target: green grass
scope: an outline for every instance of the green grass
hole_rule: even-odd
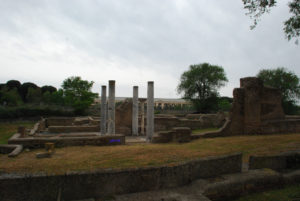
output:
[[[268,191],[261,193],[253,194],[246,196],[242,197],[234,201],[299,201],[300,199],[300,185],[295,185],[297,186],[289,186],[283,189],[278,190],[274,190]]]
[[[28,121],[26,122],[22,121],[19,121],[15,122],[0,122],[0,144],[7,144],[8,139],[14,134],[17,133],[18,126],[25,126],[27,128],[32,128],[34,124],[34,122]]]
[[[198,134],[212,131],[216,131],[220,128],[208,128],[204,129],[198,129],[192,130],[192,134]]]

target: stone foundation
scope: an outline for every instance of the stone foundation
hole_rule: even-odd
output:
[[[17,144],[22,145],[26,148],[43,148],[46,142],[47,143],[54,143],[56,147],[75,146],[94,145],[98,146],[117,145],[124,145],[125,143],[125,136],[123,135],[112,135],[98,136],[100,135],[92,136],[85,136],[83,135],[75,137],[74,136],[70,137],[65,136],[43,137],[31,137],[21,138],[20,139],[19,134],[15,134],[13,137],[8,140],[8,144]]]
[[[191,129],[186,127],[176,127],[169,131],[164,131],[158,132],[158,134],[152,138],[152,143],[161,143],[178,142],[180,143],[185,142],[190,142],[191,140]]]
[[[83,132],[99,132],[100,130],[100,125],[95,125],[97,126],[50,126],[48,127],[48,131],[51,133],[66,133]]]

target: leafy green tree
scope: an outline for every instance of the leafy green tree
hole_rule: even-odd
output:
[[[50,94],[57,91],[57,89],[55,87],[47,85],[43,86],[41,88],[42,95],[43,94],[46,92],[49,92]]]
[[[300,0],[291,0],[288,4],[290,11],[292,15],[289,19],[284,22],[284,31],[287,39],[290,40],[294,37],[296,39],[296,43],[298,43],[297,39],[300,35]],[[248,10],[248,15],[250,15],[250,17],[254,19],[254,25],[251,26],[252,30],[256,26],[258,21],[263,14],[267,12],[269,12],[272,7],[276,6],[277,1],[275,0],[242,0],[244,4],[244,8]]]
[[[9,106],[14,106],[21,105],[22,103],[22,98],[21,98],[17,89],[18,88],[14,88],[10,90],[9,91],[8,86],[6,89],[2,89],[0,93],[0,102],[2,105]]]
[[[40,103],[42,99],[41,89],[39,88],[30,88],[32,87],[28,88],[28,93],[27,91],[26,99],[27,103],[31,103],[36,104]]]
[[[26,98],[27,96],[28,90],[29,88],[33,88],[34,89],[39,88],[36,84],[29,82],[25,82],[27,83],[23,83],[20,88],[20,93],[22,98],[24,102],[27,102]]]
[[[21,83],[19,81],[15,80],[9,80],[8,82],[7,80],[6,86],[10,89],[8,90],[16,88],[19,92],[21,85]]]
[[[218,101],[218,110],[221,111],[225,112],[226,111],[230,111],[232,105],[233,99],[228,97],[220,97]]]
[[[286,114],[293,114],[294,109],[292,109],[296,107],[295,103],[299,100],[300,96],[300,80],[298,76],[294,73],[286,69],[281,67],[282,68],[270,69],[266,69],[260,70],[256,77],[260,78],[264,83],[264,85],[269,86],[276,88],[280,90],[282,94],[282,103],[284,110]]]
[[[177,88],[178,94],[183,93],[183,98],[192,101],[196,109],[200,112],[209,112],[209,110],[213,110],[217,107],[218,91],[220,87],[224,86],[227,81],[228,81],[225,74],[224,69],[220,66],[215,65],[211,65],[207,63],[201,63],[203,64],[191,65],[188,71],[186,71],[181,75],[180,82]]]
[[[53,92],[50,96],[50,103],[53,104],[59,105],[63,105],[65,104],[64,95],[63,95],[64,93],[62,89],[57,90],[59,91]],[[47,93],[46,91],[45,95]]]
[[[90,91],[94,83],[93,81],[90,82],[86,80],[82,80],[81,77],[76,76],[78,77],[70,77],[65,80],[64,81],[62,85],[65,101],[66,104],[72,106],[74,109],[76,114],[83,114],[86,109],[94,102],[94,99],[99,95]]]

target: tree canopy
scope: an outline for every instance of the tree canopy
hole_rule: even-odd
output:
[[[74,77],[75,76],[67,78],[63,81],[62,88],[65,99],[66,104],[70,105],[71,106],[75,109],[75,113],[79,114],[83,114],[84,111],[94,102],[94,98],[95,98],[99,95],[96,93],[91,92],[91,89],[94,83],[93,81],[90,82],[86,80],[82,80],[80,76]]]
[[[294,37],[296,39],[296,43],[298,43],[297,39],[300,35],[300,0],[291,0],[288,4],[292,16],[284,22],[284,28],[283,28],[287,39],[290,40]],[[256,26],[258,21],[263,14],[269,12],[272,7],[276,6],[277,1],[275,0],[242,0],[244,4],[244,8],[249,11],[248,12],[247,14],[251,16],[250,17],[254,19],[254,25],[250,27],[253,29]]]
[[[220,66],[215,65],[211,65],[208,63],[203,63],[201,64],[191,65],[188,70],[181,75],[180,82],[177,88],[178,94],[183,93],[183,98],[191,100],[200,112],[204,111],[208,104],[206,103],[207,101],[211,102],[216,99],[218,95],[218,91],[220,87],[224,86],[227,81],[228,81],[225,74],[224,69]]]
[[[280,68],[272,69],[261,69],[257,75],[257,77],[264,81],[264,85],[269,86],[276,88],[280,90],[282,94],[282,99],[283,107],[286,113],[288,114],[292,114],[293,110],[293,108],[300,97],[300,80],[298,76],[294,73],[282,67],[278,67]]]

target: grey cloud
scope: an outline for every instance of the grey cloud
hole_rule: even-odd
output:
[[[158,74],[165,74],[179,81],[180,74],[187,69],[190,64],[206,62],[223,66],[228,76],[230,82],[224,90],[225,95],[231,95],[232,86],[238,86],[238,79],[243,76],[254,76],[260,68],[273,68],[279,66],[286,66],[300,74],[298,57],[299,47],[285,40],[282,31],[282,23],[288,14],[286,4],[287,0],[283,1],[267,15],[263,17],[257,28],[251,32],[249,28],[252,22],[244,13],[241,1],[231,0],[222,1],[214,0],[109,0],[74,0],[70,1],[48,0],[14,0],[10,1],[2,0],[0,6],[0,44],[4,44],[24,65],[35,65],[34,60],[38,64],[48,62],[54,64],[53,69],[67,68],[65,76],[70,71],[75,74],[80,71],[79,67],[73,69],[72,65],[80,63],[89,72],[107,69],[110,63],[116,63],[117,68],[128,68],[131,74],[129,67],[141,69],[144,74],[154,71]],[[177,82],[173,80],[170,86],[156,86],[164,93],[157,93],[161,96],[177,96],[175,90]],[[0,63],[1,67],[10,75],[10,69],[6,66],[15,66],[14,61],[7,56]],[[11,78],[5,75],[0,75],[0,82]],[[131,95],[130,90],[126,91],[126,87],[122,86],[122,93]],[[131,77],[124,75],[124,79]],[[53,77],[55,83],[59,82]]]

